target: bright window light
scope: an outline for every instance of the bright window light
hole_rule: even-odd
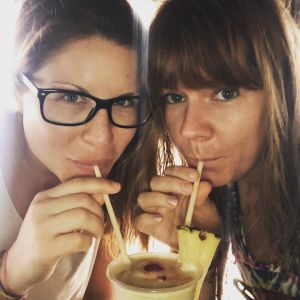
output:
[[[1,96],[0,101],[0,111],[5,109],[12,108],[14,109],[16,106],[12,93],[11,76],[12,69],[14,61],[13,49],[13,45],[14,27],[17,10],[17,6],[13,0],[5,1],[1,2],[0,17],[0,36],[1,44],[0,67]]]
[[[148,28],[157,9],[161,0],[160,1],[148,0],[128,0],[128,1],[131,5],[133,9],[140,17],[145,27]]]

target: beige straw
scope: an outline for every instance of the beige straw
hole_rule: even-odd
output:
[[[129,257],[126,251],[125,245],[120,230],[119,225],[116,219],[114,211],[109,197],[107,194],[103,194],[104,199],[107,210],[117,239],[121,253],[121,258],[122,256],[123,260],[129,263],[131,262]],[[101,174],[99,167],[96,165],[94,165],[94,169],[96,177],[102,177]]]
[[[198,189],[202,172],[203,166],[203,162],[199,160],[197,169],[199,173],[199,178],[195,183],[194,181],[192,192],[189,203],[186,216],[185,222],[185,226],[186,226],[190,227],[194,209],[194,207],[198,191]]]
[[[197,282],[194,293],[194,297],[193,300],[199,300],[200,292],[201,294],[201,290],[203,283],[205,275],[204,277],[202,273],[201,279]]]

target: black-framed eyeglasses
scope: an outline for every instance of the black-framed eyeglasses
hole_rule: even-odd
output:
[[[86,123],[93,119],[94,117],[100,109],[105,109],[108,113],[109,120],[115,126],[123,128],[136,128],[141,126],[146,123],[150,116],[152,107],[151,103],[147,98],[143,99],[137,95],[123,95],[118,97],[105,100],[98,98],[83,92],[64,89],[39,88],[33,83],[29,79],[25,74],[21,73],[19,76],[20,81],[32,91],[35,93],[39,100],[40,104],[40,111],[43,119],[47,122],[55,125],[68,126],[78,126]]]

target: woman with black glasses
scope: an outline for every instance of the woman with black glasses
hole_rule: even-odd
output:
[[[16,63],[14,78],[15,93],[19,111],[6,117],[1,135],[0,212],[0,248],[1,252],[0,299],[58,299],[63,300],[83,298],[92,268],[92,258],[95,253],[95,238],[101,239],[99,262],[104,253],[113,256],[114,244],[111,227],[103,207],[103,194],[112,194],[112,201],[125,238],[137,234],[131,226],[136,196],[142,186],[136,186],[136,178],[145,178],[136,154],[141,145],[151,148],[145,137],[146,125],[142,127],[149,117],[151,109],[137,79],[137,65],[135,42],[140,29],[128,3],[124,0],[23,0],[21,4],[15,39]],[[98,165],[104,178],[94,178],[93,165]],[[109,289],[107,285],[103,290],[103,297],[109,297]]]

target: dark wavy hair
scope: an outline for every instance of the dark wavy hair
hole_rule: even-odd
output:
[[[271,241],[274,241],[276,252],[280,261],[284,267],[295,268],[295,258],[300,258],[300,97],[300,39],[299,28],[282,0],[166,0],[156,16],[150,29],[149,84],[154,105],[155,123],[156,130],[161,129],[159,134],[165,149],[162,159],[164,166],[172,163],[172,146],[164,122],[164,104],[159,100],[163,88],[175,88],[179,82],[189,88],[198,88],[204,86],[235,86],[255,90],[264,89],[267,94],[267,103],[265,147],[259,162],[262,170],[261,184],[262,198],[269,201],[261,201],[259,209]]]
[[[138,55],[138,62],[142,61],[140,47],[144,34],[143,28],[139,20],[126,0],[20,0],[19,16],[16,25],[15,48],[15,63],[14,78],[16,94],[20,87],[17,78],[17,74],[22,73],[30,74],[36,72],[42,65],[47,58],[71,41],[92,36],[100,36],[119,45],[135,50]],[[148,239],[136,231],[132,225],[136,209],[136,201],[138,193],[147,187],[151,174],[155,172],[155,163],[140,158],[138,154],[141,147],[146,147],[150,151],[156,152],[156,148],[146,136],[147,128],[152,126],[150,122],[138,130],[135,136],[115,165],[110,173],[109,178],[119,181],[122,185],[121,192],[111,197],[113,205],[125,239],[130,239],[139,235],[145,246]],[[107,217],[106,233],[105,237],[107,253],[111,256],[116,254],[113,250],[115,242],[110,221]],[[144,89],[140,82],[140,91],[144,94]]]

